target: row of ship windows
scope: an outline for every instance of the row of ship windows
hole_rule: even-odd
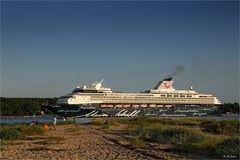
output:
[[[202,101],[199,99],[191,99],[191,102],[202,102],[200,103],[205,102],[212,102],[212,99],[207,99],[203,101]],[[126,102],[124,100],[114,99],[104,99],[110,102],[114,101],[115,102],[120,102],[118,103]],[[173,101],[178,102],[189,102],[189,99],[176,99]],[[91,100],[83,100],[85,102],[99,101],[99,99],[93,99]],[[76,102],[82,102],[82,100],[74,100]],[[166,99],[164,99],[162,100],[167,102],[170,100]],[[130,100],[130,102],[134,102],[136,100]],[[150,101],[152,100],[147,100],[150,102],[154,102],[154,100]],[[129,100],[126,101],[129,102]],[[71,101],[73,101],[72,99]],[[146,102],[145,100],[144,102]]]
[[[148,95],[150,94],[142,95],[135,96],[133,95],[134,96],[130,95],[123,96],[119,95],[114,95],[106,94],[104,95],[102,96],[112,97],[126,98],[129,97],[139,98],[148,97],[152,97],[155,95]],[[192,95],[169,95],[171,94],[167,95],[166,94],[164,95],[159,95],[162,97],[192,97]],[[92,96],[101,97],[103,97],[101,96],[103,95],[95,94],[91,94]]]
[[[140,97],[138,98],[147,97],[154,97],[154,94],[140,94],[136,96],[136,95],[129,94],[124,96],[125,95],[118,94],[120,95],[112,94],[90,94],[92,95],[87,94],[85,95],[100,97],[104,96],[107,97],[118,97],[122,98],[131,97]],[[160,97],[192,97],[195,95],[185,94],[161,94]],[[209,97],[206,95],[199,95],[199,97]],[[72,96],[62,96],[64,97],[60,97],[63,98],[69,98]],[[86,94],[79,94],[81,96]]]
[[[139,101],[139,99],[126,99],[110,98],[103,98],[97,99],[99,98],[91,98],[91,101],[95,100],[98,101],[104,100],[113,101]],[[210,101],[214,100],[212,98],[204,99],[198,99],[193,98],[189,99],[174,99],[174,101]],[[150,101],[159,100],[159,99],[144,99],[144,101]],[[160,100],[164,101],[168,101],[173,99],[163,98]]]
[[[197,103],[204,104],[202,103],[208,104],[209,103],[210,104],[214,102],[212,101],[176,101],[174,102],[170,102],[173,104],[181,103],[190,104],[192,103],[197,104]],[[107,101],[104,103],[158,103],[160,102],[151,101],[146,102],[148,101],[141,102],[131,101],[129,101],[125,102],[127,101]],[[169,103],[169,101],[161,101],[161,103]]]
[[[194,96],[191,95],[160,95],[160,97],[188,97],[189,98]],[[133,96],[134,97],[128,96],[118,96],[120,97],[117,96],[115,97],[108,97],[111,98],[145,98],[145,97]],[[148,98],[160,98],[158,97],[147,97]]]
[[[161,97],[192,97],[192,95],[186,95],[188,96],[184,95],[161,95]]]
[[[210,98],[206,96],[193,97],[195,96],[189,95],[160,95],[160,97],[146,97],[132,96],[133,97],[129,96],[118,96],[120,97],[116,96],[108,97],[109,96],[105,97],[101,96],[95,96],[90,98],[99,98],[103,99],[108,98],[106,99],[111,99],[118,98],[116,99],[122,98],[126,98],[130,99],[137,98],[135,99],[142,98],[140,99],[145,98],[155,99],[165,97],[174,97],[187,98],[185,97],[190,98]],[[86,98],[80,98],[83,100]]]
[[[101,93],[101,95],[97,94],[91,94],[91,96],[100,97],[104,97],[102,96],[106,97],[110,97],[123,98],[139,98],[150,97],[150,98],[154,97],[154,95],[150,95],[148,94],[133,96],[135,95],[125,95],[127,96],[119,95],[114,95],[106,94],[102,95]],[[181,94],[163,94],[165,95],[160,95],[160,97],[194,97],[194,95],[190,95],[186,94],[187,95]],[[209,96],[203,95],[198,96],[201,98],[205,98]]]
[[[105,96],[108,98],[146,98],[144,97],[146,96]],[[160,97],[194,97],[195,96],[189,95],[160,95]],[[101,98],[104,96],[93,96],[97,98]],[[146,97],[147,98],[160,98],[158,97]]]
[[[121,93],[117,94],[117,93],[110,94],[112,93],[104,94],[98,94],[100,93],[96,94],[86,94],[82,93],[77,95],[83,95],[98,96],[103,96],[101,95],[106,96],[114,97],[113,96],[119,97],[123,95],[123,94]],[[148,97],[155,96],[152,94],[124,94],[124,95],[129,96],[135,96],[138,95],[136,96]]]
[[[125,100],[131,100],[129,99],[133,100],[135,99],[139,100],[139,98],[146,100],[154,99],[169,100],[165,95],[165,98],[161,97],[152,97],[149,99],[150,98],[136,97],[91,97],[91,99],[83,99],[85,98],[79,99],[75,99],[76,102],[76,100],[79,101],[84,101],[99,100],[124,100],[123,98],[127,99]],[[175,101],[190,100],[189,98],[187,99],[183,99],[185,97],[183,97],[180,99],[174,99]],[[194,99],[196,98],[191,98],[191,100],[201,100],[201,98],[198,98]],[[70,99],[71,101],[74,99]],[[207,98],[208,99],[210,98],[211,99],[210,97]],[[205,97],[204,100],[206,100],[206,99]]]

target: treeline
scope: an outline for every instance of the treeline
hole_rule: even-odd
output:
[[[42,111],[46,114],[51,114],[50,112],[43,107],[41,106],[44,104],[55,104],[57,100],[57,98],[5,98],[1,97],[0,100],[0,115],[3,116],[29,116],[38,115],[42,115]]]
[[[222,104],[219,109],[219,112],[223,114],[229,114],[227,113],[232,114],[239,114],[240,112],[240,108],[239,103],[224,103],[226,104]]]
[[[5,98],[1,97],[0,100],[0,116],[24,116],[41,115],[41,111],[44,111],[45,114],[51,114],[50,112],[43,107],[41,106],[44,104],[55,104],[57,100],[57,98]],[[219,108],[219,113],[224,114],[239,114],[239,108],[240,110],[239,103],[224,103],[226,104],[222,104]]]

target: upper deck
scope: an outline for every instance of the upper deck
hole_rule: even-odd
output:
[[[103,81],[94,83],[89,86],[84,85],[82,88],[78,87],[74,89],[72,93],[67,96],[69,97],[61,97],[58,102],[63,103],[85,104],[98,103],[150,103],[181,104],[221,104],[217,98],[210,94],[200,94],[193,90],[192,89],[188,90],[175,90],[173,86],[172,87],[173,82],[171,78],[169,78],[159,82],[153,89],[144,92],[138,93],[121,93],[113,92],[110,88],[106,88],[101,85]]]

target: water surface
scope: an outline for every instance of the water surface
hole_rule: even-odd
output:
[[[55,117],[32,117],[30,118],[0,118],[0,124],[7,124],[24,123],[30,123],[34,121],[38,121],[40,123],[49,122],[53,122],[53,118]],[[240,120],[240,115],[233,115],[229,116],[216,116],[210,117],[212,116],[202,117],[176,117],[179,118],[199,118],[208,119],[223,120],[232,119],[236,119]],[[74,121],[79,124],[86,124],[91,122],[95,119],[93,118],[78,118],[70,117],[66,120]],[[65,119],[61,118],[57,118],[57,122],[61,122]]]

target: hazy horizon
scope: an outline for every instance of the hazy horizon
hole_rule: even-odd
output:
[[[30,2],[24,1],[1,1],[1,97],[58,97],[70,93],[77,85],[90,84],[105,78],[104,85],[117,91],[140,92],[154,87],[156,83],[174,72],[176,66],[181,65],[184,69],[174,77],[174,88],[179,89],[187,89],[191,86],[200,93],[208,93],[218,97],[221,102],[239,102],[239,1],[173,1],[129,2],[93,1],[89,2],[79,1],[66,2],[62,1],[53,2],[45,1]]]

